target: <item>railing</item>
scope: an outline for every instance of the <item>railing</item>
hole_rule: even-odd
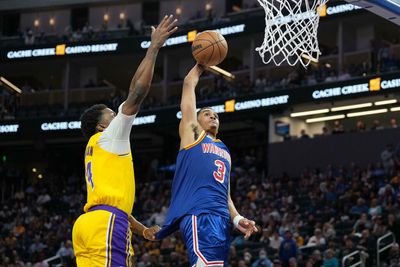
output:
[[[377,266],[379,267],[380,265],[380,256],[381,252],[383,252],[387,250],[393,246],[396,242],[396,240],[395,235],[391,232],[390,232],[385,235],[381,236],[383,237],[378,238],[377,243]],[[382,241],[388,238],[388,237],[392,237],[392,242],[386,245]],[[384,245],[382,248],[381,245]]]
[[[54,256],[50,258],[44,260],[44,262],[48,264],[48,266],[53,267],[61,267],[62,265],[61,257],[57,255],[55,256]]]
[[[350,267],[363,266],[364,263],[362,253],[361,255],[361,251],[357,250],[347,255],[342,258],[342,267]],[[346,265],[346,263],[348,260],[352,262],[354,257],[358,256],[356,255],[359,255],[359,260],[357,262],[351,263],[350,264],[352,265]]]

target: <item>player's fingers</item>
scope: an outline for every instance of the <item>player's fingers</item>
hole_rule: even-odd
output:
[[[238,225],[237,229],[243,234],[246,235],[248,234],[249,230],[246,228]]]
[[[244,238],[247,239],[250,237],[251,233],[251,232],[248,231],[248,233],[247,231]]]
[[[178,28],[176,25],[174,28],[167,32],[167,36],[171,35],[177,31],[178,29]]]
[[[173,17],[173,15],[169,15],[164,22],[162,26],[162,28],[167,28],[170,24]]]
[[[166,25],[166,31],[168,31],[168,32],[172,30],[177,24],[177,21],[179,20],[175,19],[171,22],[172,23]]]
[[[164,17],[159,24],[157,28],[159,28],[163,26],[168,17],[168,15],[165,15]]]
[[[156,29],[154,26],[151,26],[151,32],[154,33]]]

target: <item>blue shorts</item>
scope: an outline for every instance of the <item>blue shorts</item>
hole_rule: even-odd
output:
[[[183,235],[189,256],[190,266],[211,266],[213,267],[228,266],[228,259],[230,248],[230,221],[226,218],[210,214],[200,214],[199,216],[189,215],[183,217],[180,223],[180,230]]]

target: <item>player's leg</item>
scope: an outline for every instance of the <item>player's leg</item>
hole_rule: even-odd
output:
[[[84,224],[85,218],[84,220],[85,213],[78,218],[73,227],[72,234],[73,249],[76,258],[76,262],[78,266],[90,266],[90,256],[87,252],[87,250],[84,243],[82,239],[81,233],[85,232],[84,231]]]
[[[73,233],[74,252],[77,260],[78,267],[95,266],[132,266],[132,261],[133,251],[130,243],[131,235],[127,219],[120,217],[114,213],[102,210],[95,210],[87,213],[79,217],[74,226]]]
[[[211,266],[215,267],[220,266],[228,266],[228,260],[230,240],[230,227],[229,220],[221,217],[208,214],[204,214],[197,216],[192,215],[184,217],[180,225],[180,229],[185,239],[190,262],[191,266],[201,267],[202,266]]]

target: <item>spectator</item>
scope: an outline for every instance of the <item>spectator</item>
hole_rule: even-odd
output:
[[[385,128],[381,125],[381,124],[379,120],[375,119],[373,122],[373,124],[371,128],[371,130],[381,130]]]
[[[352,207],[351,206],[350,213],[351,215],[355,215],[358,216],[362,214],[363,213],[368,213],[368,208],[365,204],[365,202],[362,198],[358,198],[357,203],[357,204]]]
[[[357,120],[356,127],[356,132],[362,132],[366,131],[366,126],[365,122],[364,122],[360,120],[358,122]]]
[[[257,260],[250,266],[253,267],[262,267],[260,266],[267,267],[272,267],[272,263],[269,258],[268,260],[267,254],[265,249],[261,249],[259,252],[259,256]]]
[[[297,267],[298,266],[297,259],[293,257],[291,259],[290,257],[289,263],[289,267]]]
[[[389,122],[390,126],[390,128],[398,128],[397,120],[395,118],[391,118]]]
[[[326,222],[323,227],[323,228],[322,232],[325,239],[328,240],[335,238],[336,234],[336,232],[331,222]]]
[[[317,229],[319,228],[315,229],[314,234],[309,240],[307,244],[307,246],[322,246],[326,245],[326,241],[324,237],[322,235],[321,229]]]
[[[31,29],[27,29],[25,33],[25,36],[24,41],[26,45],[33,45],[35,42],[35,38],[33,34],[33,31]]]
[[[66,244],[62,243],[60,248],[57,253],[57,254],[62,260],[62,262],[68,266],[72,266],[73,264],[74,253],[72,247],[72,242],[69,240],[68,240],[64,243]]]
[[[339,120],[335,120],[337,121],[334,121],[334,126],[332,132],[332,134],[339,134],[344,133],[344,128],[340,121]]]
[[[318,250],[314,250],[311,256],[311,259],[310,259],[313,265],[311,266],[323,266],[323,262],[321,254],[322,253]]]
[[[393,169],[394,165],[393,148],[394,147],[390,144],[389,143],[386,147],[386,148],[381,154],[381,158],[384,169],[386,174],[392,174]]]
[[[325,82],[332,82],[337,81],[337,77],[334,71],[331,71],[329,76],[325,79]]]
[[[372,199],[370,207],[368,213],[371,217],[380,216],[382,213],[382,209],[380,205],[378,205],[378,199],[374,198],[375,199]]]
[[[306,132],[305,128],[304,130],[303,128],[300,133],[300,138],[303,139],[309,139],[310,137]]]
[[[272,235],[269,239],[269,246],[273,249],[277,251],[281,246],[282,241],[283,243],[283,239],[280,235],[279,237],[279,233],[275,230]]]
[[[345,245],[343,249],[342,250],[342,256],[347,255],[355,251],[356,250],[357,250],[354,243],[350,237],[345,236],[344,239]]]
[[[323,267],[339,267],[339,263],[337,258],[334,255],[334,253],[332,249],[327,249],[324,254]]]
[[[280,261],[282,261],[284,267],[288,266],[289,265],[289,261],[291,257],[297,258],[298,251],[297,250],[297,246],[295,240],[292,239],[292,234],[290,231],[286,231],[285,234],[285,238],[282,242],[279,248],[279,257]]]
[[[255,79],[255,84],[256,88],[261,89],[263,89],[267,84],[266,78],[265,78],[264,74],[259,74],[257,77],[256,81]]]
[[[373,256],[375,252],[376,241],[375,238],[370,235],[370,231],[367,229],[366,229],[362,231],[361,239],[358,243],[358,244],[357,248],[360,249],[368,254],[367,261],[367,266],[371,266],[372,267]]]
[[[297,232],[296,231],[293,235],[294,237],[295,242],[296,240],[297,247],[300,247],[304,245],[304,238]]]
[[[341,81],[346,80],[351,78],[351,77],[347,69],[343,69],[345,70],[340,71],[338,77],[338,81]]]
[[[353,234],[357,233],[361,233],[364,229],[372,229],[372,222],[368,219],[368,215],[366,213],[362,213],[360,216],[360,217],[356,222],[353,227]]]
[[[331,133],[329,133],[329,130],[325,125],[322,129],[322,134],[323,136],[327,136]]]
[[[281,267],[282,265],[281,266],[281,261],[279,259],[275,259],[273,262],[273,267]]]

